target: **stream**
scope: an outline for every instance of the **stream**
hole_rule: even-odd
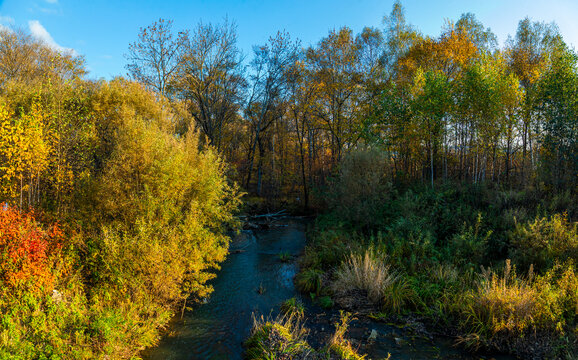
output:
[[[336,310],[325,311],[294,289],[293,279],[298,269],[295,261],[282,262],[279,257],[280,253],[290,254],[295,259],[302,253],[306,242],[305,234],[306,221],[298,219],[287,219],[278,227],[267,230],[243,231],[231,240],[229,256],[212,282],[215,291],[204,304],[196,305],[192,311],[186,311],[183,317],[177,315],[170,323],[159,344],[155,347],[144,350],[140,355],[145,360],[239,359],[243,358],[243,342],[249,335],[253,322],[253,314],[275,317],[279,312],[280,303],[292,297],[302,298],[306,308],[306,325],[310,330],[308,341],[315,347],[321,345],[332,333],[339,314]],[[359,353],[366,353],[370,359],[384,359],[390,352],[392,360],[405,359],[513,359],[505,356],[473,356],[452,345],[452,340],[445,338],[428,338],[421,336],[413,336],[403,329],[364,318],[352,321],[347,336],[359,349]],[[366,342],[373,329],[378,333],[377,340],[371,343]]]

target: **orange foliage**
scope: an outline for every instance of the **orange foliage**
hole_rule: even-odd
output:
[[[408,53],[403,57],[399,59],[398,67],[402,74],[411,79],[418,68],[425,70],[430,69],[441,69],[448,78],[455,78],[458,72],[466,67],[472,59],[476,58],[480,53],[469,34],[463,31],[458,31],[451,26],[437,39],[427,38],[422,39],[409,49]]]
[[[15,287],[21,284],[26,284],[37,290],[43,289],[47,290],[52,287],[54,280],[54,275],[51,268],[53,261],[60,254],[62,247],[63,234],[58,224],[54,224],[44,229],[36,222],[34,211],[21,212],[4,204],[0,208],[0,280],[10,287]]]

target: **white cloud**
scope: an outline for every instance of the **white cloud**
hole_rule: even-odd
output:
[[[58,2],[58,0],[46,0],[47,3],[53,4],[57,4]]]
[[[30,20],[28,23],[30,32],[34,38],[45,43],[48,46],[57,51],[65,53],[71,53],[76,56],[76,51],[73,49],[64,47],[55,42],[55,41],[50,34],[42,25],[38,20]]]
[[[0,15],[0,31],[13,32],[11,25],[14,25],[15,22],[14,19],[8,16],[6,16]]]

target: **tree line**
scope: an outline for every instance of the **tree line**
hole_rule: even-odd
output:
[[[270,198],[298,197],[303,205],[308,205],[312,189],[322,186],[345,154],[360,148],[378,148],[386,154],[391,182],[416,182],[458,181],[518,186],[535,184],[558,191],[575,188],[577,179],[576,100],[578,79],[575,52],[564,43],[556,25],[524,19],[519,22],[517,32],[500,47],[494,34],[469,12],[454,22],[448,20],[437,37],[427,36],[406,22],[402,5],[397,1],[380,28],[365,27],[357,36],[347,27],[332,30],[315,45],[304,47],[287,33],[279,32],[265,44],[254,47],[251,61],[246,60],[238,47],[235,24],[227,20],[220,24],[200,24],[192,30],[173,32],[171,21],[161,20],[141,30],[137,41],[131,44],[127,55],[129,76],[173,101],[183,104],[208,143],[217,148],[237,169],[236,179],[250,192]]]

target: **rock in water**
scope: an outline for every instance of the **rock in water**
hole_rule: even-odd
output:
[[[368,342],[372,342],[376,340],[377,338],[377,331],[374,329],[372,329],[371,333],[368,339]]]

